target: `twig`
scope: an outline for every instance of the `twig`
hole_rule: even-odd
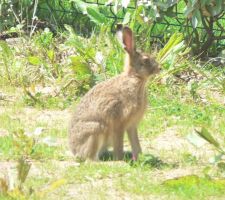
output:
[[[41,101],[36,98],[36,97],[32,95],[30,91],[28,91],[24,86],[24,90],[27,95],[36,103],[36,102],[41,103]]]
[[[32,18],[32,22],[31,27],[30,38],[32,36],[37,26],[37,22],[34,26],[34,22],[36,18],[35,16],[36,14],[38,4],[38,0],[35,0],[34,7],[33,15]]]

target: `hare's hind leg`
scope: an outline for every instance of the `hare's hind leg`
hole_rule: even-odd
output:
[[[136,160],[137,160],[138,156],[138,154],[142,153],[141,152],[141,148],[138,137],[137,129],[136,127],[132,127],[127,130],[128,134],[128,138],[130,142],[132,150],[132,156],[133,158],[131,159]]]
[[[98,161],[98,150],[99,142],[98,137],[95,136],[97,135],[93,135],[89,136],[86,143],[84,144],[83,145],[81,149],[81,154],[83,158],[86,158],[92,160]]]
[[[70,133],[69,137],[70,141],[70,146],[72,151],[76,157],[83,159],[98,160],[98,156],[100,150],[104,144],[104,125],[96,121],[86,121],[84,122],[75,122],[77,123],[70,127]]]
[[[82,158],[83,157],[92,160],[98,161],[101,151],[104,147],[107,147],[106,139],[103,133],[97,133],[88,137],[87,140],[83,145],[81,149]]]

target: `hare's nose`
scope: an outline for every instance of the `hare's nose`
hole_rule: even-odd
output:
[[[159,63],[158,67],[159,71],[162,71],[162,67]]]

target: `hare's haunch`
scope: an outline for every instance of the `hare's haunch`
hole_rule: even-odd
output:
[[[137,159],[139,153],[141,153],[141,149],[137,132],[137,126],[143,115],[147,104],[145,86],[149,76],[158,72],[159,71],[158,64],[150,55],[144,53],[140,53],[136,51],[134,39],[132,31],[128,27],[120,28],[122,42],[127,53],[125,61],[124,72],[117,76],[101,83],[92,88],[81,100],[77,106],[70,123],[69,128],[69,144],[72,151],[75,156],[84,159],[98,160],[100,153],[105,150],[111,145],[113,146],[113,155],[115,160],[119,160],[123,159],[123,140],[124,132],[127,131],[129,140],[131,144],[132,150],[133,158]]]

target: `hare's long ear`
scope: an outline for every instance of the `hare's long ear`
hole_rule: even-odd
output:
[[[117,26],[117,32],[116,34],[119,41],[124,48],[128,53],[130,55],[132,55],[134,53],[135,49],[135,45],[134,41],[133,34],[130,28],[126,27],[122,28],[124,27],[120,24],[118,25]]]
[[[124,27],[123,30],[123,42],[125,50],[129,53],[128,54],[132,55],[135,51],[135,44],[133,34],[131,29],[127,27]]]

